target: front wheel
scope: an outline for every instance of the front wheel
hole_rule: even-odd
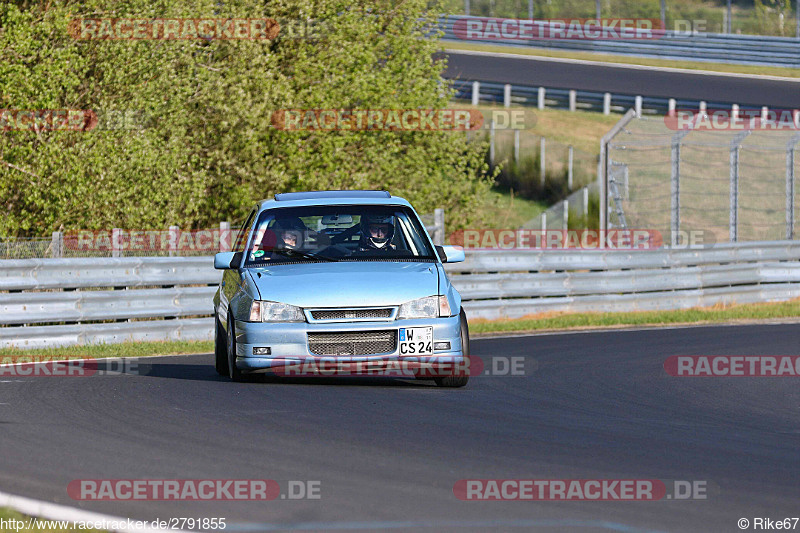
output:
[[[467,364],[463,365],[461,370],[457,370],[457,374],[443,377],[435,378],[436,385],[440,387],[457,388],[466,386],[469,380],[469,363],[467,360]],[[469,333],[468,324],[464,310],[460,310],[460,333],[463,357],[466,359],[469,355]]]
[[[229,377],[235,382],[243,381],[243,375],[236,365],[236,342],[234,321],[229,315],[227,323],[227,358]]]

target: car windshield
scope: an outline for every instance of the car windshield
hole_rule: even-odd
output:
[[[383,206],[346,205],[342,206],[310,206],[272,209],[262,212],[257,220],[246,256],[245,268],[254,268],[283,263],[321,261],[435,261],[435,255],[423,227],[411,209],[403,206]]]

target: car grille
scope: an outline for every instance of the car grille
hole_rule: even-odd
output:
[[[391,308],[357,309],[328,309],[310,310],[311,315],[314,320],[325,321],[343,320],[364,319],[374,318],[381,319],[387,319],[391,317],[393,309]]]
[[[378,331],[331,333],[308,333],[309,350],[316,355],[329,355],[333,356],[348,355],[366,355],[388,353],[394,352],[396,348],[397,333],[395,329]]]

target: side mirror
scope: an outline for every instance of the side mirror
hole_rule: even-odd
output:
[[[241,262],[242,254],[241,252],[221,252],[214,255],[214,268],[222,270],[237,268]]]
[[[465,254],[463,248],[459,246],[439,246],[435,246],[438,255],[442,263],[456,263],[465,261]]]

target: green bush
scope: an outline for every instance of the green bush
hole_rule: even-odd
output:
[[[409,198],[422,213],[444,206],[451,228],[474,222],[475,208],[494,182],[484,158],[485,143],[468,143],[464,135],[442,132],[285,132],[271,126],[271,112],[281,109],[444,108],[452,97],[441,77],[444,62],[432,58],[437,41],[424,38],[427,2],[420,0],[388,3],[342,0],[217,1],[213,0],[53,0],[46,3],[19,1],[0,4],[0,108],[25,110],[40,109],[133,110],[141,119],[134,129],[94,129],[90,131],[10,131],[0,134],[0,201],[6,214],[0,221],[0,236],[42,235],[59,228],[163,228],[173,223],[184,228],[206,227],[241,217],[255,201],[283,191],[341,188],[381,188]],[[165,41],[74,40],[67,31],[72,18],[243,17],[305,19],[312,16],[327,23],[320,39],[278,38],[272,41],[179,40]]]

